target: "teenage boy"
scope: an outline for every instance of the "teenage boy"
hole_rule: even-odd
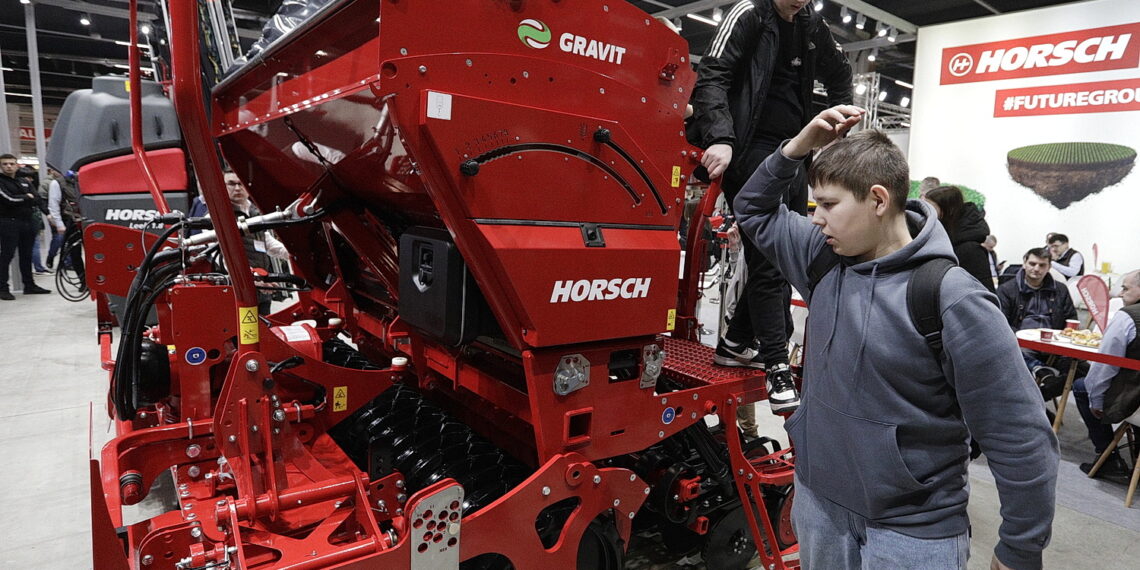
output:
[[[785,424],[796,447],[796,496],[792,517],[805,569],[902,567],[932,569],[965,568],[969,549],[967,466],[971,435],[986,453],[1000,495],[1002,520],[991,568],[1041,569],[1043,548],[1049,543],[1054,507],[1058,450],[1038,390],[1023,363],[1012,329],[1005,326],[994,295],[958,266],[945,273],[940,290],[942,348],[940,358],[916,329],[907,310],[906,290],[914,268],[934,258],[954,259],[951,243],[930,206],[907,198],[909,174],[905,157],[881,131],[863,131],[842,139],[862,118],[862,108],[840,105],[822,112],[759,167],[733,202],[740,226],[808,300],[810,313],[801,408]],[[818,206],[811,220],[790,210],[779,201],[784,187],[805,175],[801,164],[810,153],[840,139],[818,155],[806,174]],[[839,260],[811,289],[808,268],[830,246]]]

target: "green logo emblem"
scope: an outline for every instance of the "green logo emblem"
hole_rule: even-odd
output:
[[[539,49],[544,48],[548,46],[552,35],[550,30],[543,22],[533,19],[526,19],[520,22],[517,32],[520,40],[529,47]]]

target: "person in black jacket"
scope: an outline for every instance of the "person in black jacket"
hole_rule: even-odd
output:
[[[1077,313],[1068,289],[1064,283],[1058,283],[1049,273],[1051,266],[1050,253],[1044,248],[1033,248],[1024,255],[1023,266],[1012,279],[1000,285],[997,290],[1000,307],[1013,331],[1035,328],[1064,329],[1066,320],[1077,318]],[[1043,397],[1050,399],[1060,395],[1063,390],[1064,380],[1056,368],[1045,366],[1043,360],[1046,356],[1038,352],[1023,348],[1022,352],[1026,363],[1042,390]]]
[[[705,150],[701,163],[711,180],[723,175],[722,190],[731,204],[742,185],[767,156],[776,150],[781,142],[796,135],[816,112],[812,107],[813,84],[818,78],[827,89],[829,106],[852,102],[852,73],[848,61],[834,39],[825,20],[804,0],[742,0],[727,11],[698,69],[698,78],[690,101],[694,112],[686,127],[688,141]],[[744,240],[745,261],[748,269],[742,297],[715,354],[714,363],[725,366],[767,367],[769,401],[774,412],[791,412],[800,404],[788,367],[787,341],[792,325],[789,307],[791,289],[776,266],[762,255],[749,240]],[[791,186],[783,200],[791,210],[806,214],[807,184],[803,178]],[[758,339],[759,352],[750,347]]]
[[[0,300],[15,300],[9,289],[9,265],[18,252],[19,267],[24,286],[24,294],[48,294],[50,290],[37,286],[34,280],[32,269],[32,247],[38,226],[33,221],[33,217],[38,215],[35,188],[26,181],[15,177],[19,167],[16,157],[10,154],[0,155]]]
[[[991,292],[995,291],[994,282],[990,272],[989,251],[981,244],[988,238],[989,228],[982,211],[973,203],[966,202],[960,189],[954,186],[940,186],[929,191],[924,198],[934,205],[940,221],[950,238],[959,265],[980,282]]]

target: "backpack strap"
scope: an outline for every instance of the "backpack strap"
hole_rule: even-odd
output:
[[[809,289],[812,293],[816,287],[825,275],[838,265],[841,257],[830,247],[824,247],[810,263],[807,268],[807,275],[809,279]]]
[[[909,279],[907,287],[907,306],[910,317],[916,329],[923,337],[937,359],[942,360],[942,322],[940,312],[940,290],[945,274],[956,265],[953,261],[943,258],[936,258],[925,262],[916,268]]]

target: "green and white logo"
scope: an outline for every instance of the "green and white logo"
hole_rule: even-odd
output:
[[[552,36],[550,29],[541,21],[533,19],[525,19],[519,23],[517,32],[520,40],[529,47],[539,49],[546,48],[550,43]]]

